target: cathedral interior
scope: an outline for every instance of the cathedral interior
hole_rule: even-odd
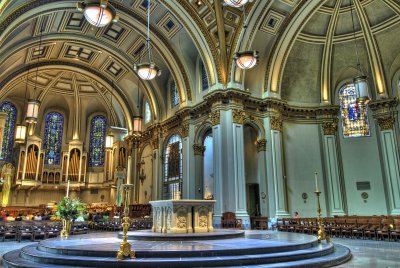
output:
[[[145,206],[156,200],[215,200],[212,218],[213,226],[220,226],[224,213],[232,212],[245,229],[250,229],[252,217],[267,217],[270,225],[279,218],[290,218],[295,212],[302,217],[316,217],[316,208],[320,205],[322,217],[400,215],[399,101],[400,87],[400,0],[112,0],[108,1],[2,0],[0,6],[0,161],[2,186],[1,203],[2,208],[40,208],[59,202],[67,193],[92,206],[116,207],[121,205],[121,187],[125,184],[133,184],[127,203]],[[106,7],[102,19],[90,21],[90,5]]]

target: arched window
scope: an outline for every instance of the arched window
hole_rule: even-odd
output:
[[[11,102],[5,101],[1,104],[0,109],[0,111],[6,113],[6,120],[4,129],[2,145],[2,149],[0,157],[1,160],[10,161],[12,156],[12,152],[14,141],[14,134],[16,119],[16,115],[17,111],[15,106]]]
[[[177,92],[177,87],[175,81],[172,81],[170,85],[171,102],[171,107],[173,108],[178,105],[180,101],[178,91]]]
[[[145,101],[145,106],[144,104],[145,110],[145,124],[149,123],[151,120],[151,112],[150,108],[149,103],[148,101]]]
[[[205,148],[203,160],[203,185],[204,189],[203,190],[204,194],[203,198],[206,199],[214,199],[214,183],[213,162],[213,139],[212,134],[213,133],[209,132],[204,139],[203,144],[204,148]]]
[[[97,115],[92,118],[91,123],[90,134],[89,159],[89,167],[98,167],[104,165],[105,153],[105,140],[107,121],[105,117],[101,115]]]
[[[50,112],[46,115],[45,122],[45,129],[44,136],[43,147],[45,154],[44,164],[49,165],[60,165],[60,159],[62,142],[63,128],[64,118],[60,113],[56,112]]]
[[[368,120],[367,108],[365,104],[358,104],[356,101],[356,93],[354,83],[348,83],[342,87],[339,91],[339,98],[340,102],[342,123],[343,131],[344,138],[355,137],[370,136],[370,131],[369,127]]]
[[[164,172],[163,191],[163,195],[164,199],[182,199],[182,143],[181,139],[179,135],[174,135],[169,138],[165,149],[164,160]]]
[[[203,91],[207,90],[209,86],[208,82],[208,78],[206,70],[203,62],[201,61],[200,60],[200,64],[201,80],[201,87]]]

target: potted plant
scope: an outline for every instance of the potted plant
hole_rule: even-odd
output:
[[[63,226],[63,230],[61,232],[61,237],[63,237],[67,238],[69,235],[71,230],[72,224],[73,221],[77,219],[80,214],[86,210],[86,204],[82,202],[78,199],[72,199],[68,197],[64,197],[59,203],[57,206],[57,210],[56,215],[62,219]]]

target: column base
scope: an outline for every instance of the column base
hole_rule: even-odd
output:
[[[332,216],[345,216],[348,214],[346,213],[342,210],[335,210],[331,212]]]
[[[396,209],[391,210],[390,215],[400,215],[400,208],[396,208]]]
[[[213,224],[214,228],[221,228],[221,221],[222,215],[213,215]]]
[[[241,219],[242,221],[242,228],[248,230],[252,229],[251,228],[250,217],[247,213],[248,212],[236,212],[235,214],[237,219]]]

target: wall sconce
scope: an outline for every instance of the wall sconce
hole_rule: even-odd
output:
[[[307,203],[308,195],[307,193],[302,193],[302,198],[304,203]]]
[[[143,185],[144,181],[146,178],[146,174],[144,173],[144,169],[142,169],[140,174],[139,175],[139,179],[142,185]]]
[[[362,191],[361,196],[363,200],[365,204],[366,203],[368,198],[369,198],[369,194],[367,192],[363,192]]]

